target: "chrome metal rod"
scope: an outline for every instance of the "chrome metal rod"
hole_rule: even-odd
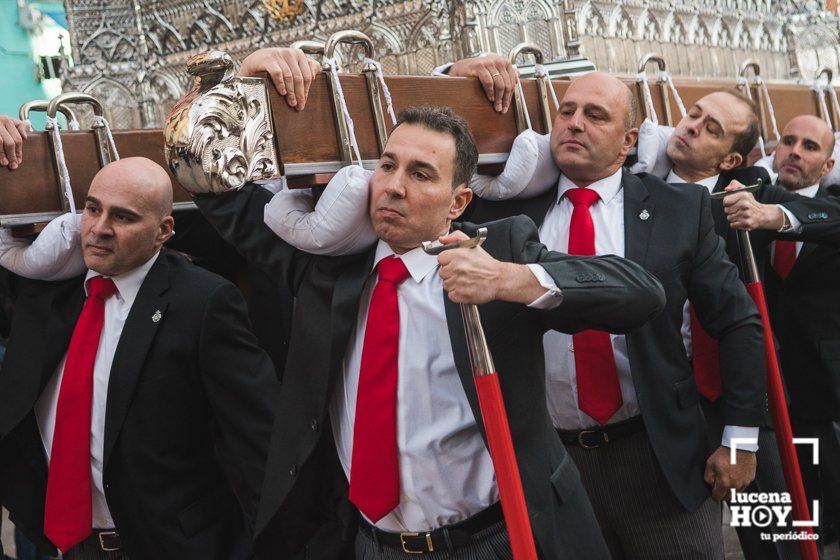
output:
[[[757,183],[752,185],[746,186],[742,188],[729,191],[719,191],[711,194],[711,199],[716,200],[724,199],[725,197],[736,194],[746,192],[751,193],[757,191],[761,186],[763,182],[760,178]]]

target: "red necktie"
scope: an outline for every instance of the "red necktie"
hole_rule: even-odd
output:
[[[44,519],[44,533],[59,550],[65,552],[85,539],[91,532],[92,509],[91,500],[91,461],[90,446],[94,364],[104,319],[104,301],[118,290],[111,279],[98,276],[88,280],[88,297],[75,326],[67,353],[57,406],[53,440],[51,448]]]
[[[796,251],[796,241],[777,240],[775,243],[772,266],[783,280],[787,278],[791,271],[796,261],[797,256]]]
[[[695,381],[698,391],[701,395],[714,402],[722,395],[722,383],[719,366],[718,341],[709,335],[697,319],[693,307],[690,305],[690,323],[692,354],[692,363]]]
[[[378,282],[374,288],[369,307],[362,353],[355,417],[351,466],[349,498],[369,520],[375,523],[394,509],[399,503],[400,490],[397,439],[397,396],[400,317],[397,296],[397,286],[410,275],[402,260],[389,256],[378,263]]]
[[[602,425],[606,424],[610,418],[623,404],[610,337],[605,331],[587,330],[573,335],[574,354],[578,391],[578,401],[580,409]],[[574,205],[570,227],[568,253],[575,255],[595,255],[595,231],[590,208],[600,197],[595,190],[584,188],[574,188],[566,191],[565,195]]]

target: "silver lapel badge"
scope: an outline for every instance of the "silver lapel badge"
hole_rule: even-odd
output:
[[[648,220],[649,219],[651,215],[649,211],[647,209],[643,209],[639,215],[639,218],[644,221]]]
[[[156,310],[152,316],[152,321],[156,323],[160,321],[162,317],[162,314],[160,310]]]

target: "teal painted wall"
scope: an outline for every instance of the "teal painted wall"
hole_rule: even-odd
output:
[[[0,113],[17,117],[19,106],[25,102],[34,99],[44,99],[46,95],[43,89],[35,77],[35,65],[30,40],[25,30],[19,26],[18,8],[16,0],[0,0]]]

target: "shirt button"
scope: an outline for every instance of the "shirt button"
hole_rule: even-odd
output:
[[[296,476],[297,472],[297,466],[294,464],[292,464],[289,470],[289,475],[293,477]]]
[[[313,419],[310,426],[312,431],[316,431],[318,430],[320,426],[318,421],[317,419]]]
[[[568,349],[570,352],[574,352],[574,345],[573,343],[569,343],[568,345]]]

